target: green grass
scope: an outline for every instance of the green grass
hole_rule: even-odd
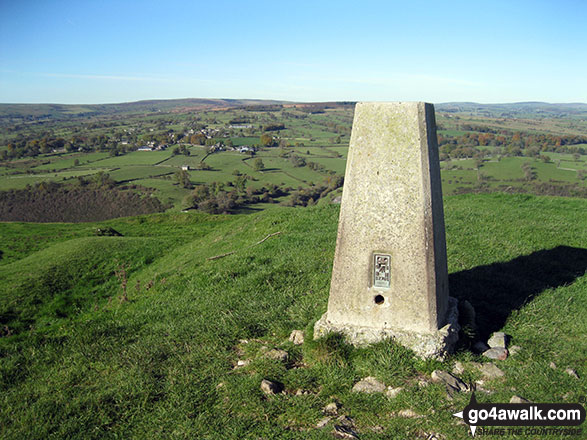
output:
[[[247,146],[260,144],[260,137],[232,137],[231,140],[233,144],[233,146]]]
[[[100,171],[109,172],[109,169],[81,169],[83,168],[75,169],[74,167],[74,171],[64,171],[53,173],[47,173],[31,175],[27,174],[23,174],[4,176],[0,181],[0,190],[17,189],[21,189],[27,186],[44,181],[53,181],[60,182],[65,179],[69,179],[81,176],[89,176],[97,173]]]
[[[155,178],[147,178],[143,179],[138,179],[131,182],[134,184],[143,186],[147,188],[152,188],[156,190],[156,196],[164,203],[171,203],[177,209],[181,209],[181,200],[189,194],[190,190],[180,187],[173,178],[169,179]]]
[[[123,181],[129,181],[151,177],[166,175],[174,173],[177,169],[165,166],[126,166],[124,167],[109,173],[112,179],[118,182]]]
[[[171,151],[167,150],[168,151],[139,151],[133,152],[120,156],[104,159],[93,163],[93,166],[106,167],[117,167],[131,165],[153,165],[163,161],[171,157]]]
[[[451,415],[466,406],[471,395],[461,393],[449,401],[441,385],[417,386],[435,368],[450,369],[453,361],[483,360],[463,350],[442,363],[417,360],[411,352],[388,341],[359,350],[334,337],[312,342],[310,329],[326,308],[338,218],[338,206],[328,205],[307,209],[277,208],[251,215],[212,216],[196,213],[158,214],[83,225],[0,224],[0,243],[7,259],[0,267],[0,306],[2,321],[14,334],[0,339],[0,435],[4,438],[224,438],[332,439],[332,424],[321,430],[315,428],[325,405],[337,399],[342,405],[341,413],[352,417],[362,439],[426,438],[424,433],[438,432],[448,439],[469,439],[468,430]],[[503,328],[523,350],[498,364],[507,377],[484,384],[493,394],[476,393],[480,402],[506,402],[515,393],[537,402],[575,402],[586,393],[587,276],[583,273],[587,262],[587,202],[583,200],[497,194],[447,197],[445,204],[451,294],[469,299],[476,306],[479,322],[492,330]],[[380,395],[357,395],[350,391],[356,381],[370,374],[390,385],[406,389],[393,400]],[[266,398],[259,388],[262,377],[282,381],[287,394]],[[262,358],[263,346],[287,349],[290,360],[288,365]],[[120,303],[122,287],[114,272],[122,263],[128,268],[128,301]],[[306,343],[296,348],[286,338],[294,328],[306,331]],[[94,237],[95,228],[108,224],[125,237]],[[425,416],[419,419],[396,418],[391,414],[407,407]],[[248,367],[234,369],[237,359],[252,359]],[[564,373],[566,367],[576,368],[580,379],[574,379]],[[467,368],[464,379],[477,379],[479,374]],[[207,258],[231,252],[235,253],[212,261]],[[254,245],[275,231],[281,233]],[[294,395],[299,388],[310,394]]]
[[[104,159],[108,157],[108,153],[97,152],[95,153],[77,153],[64,156],[45,158],[53,161],[47,164],[41,165],[34,168],[36,170],[52,170],[54,169],[59,170],[71,168],[75,166],[75,160],[79,160],[79,167],[86,167],[94,162]]]

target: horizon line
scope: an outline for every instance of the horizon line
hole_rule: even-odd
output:
[[[0,102],[0,105],[49,105],[72,106],[85,106],[116,105],[133,104],[151,102],[197,100],[236,101],[260,101],[287,104],[310,104],[333,103],[381,102],[428,102],[430,101],[412,100],[400,100],[396,101],[384,100],[379,101],[367,100],[332,100],[310,101],[294,101],[282,99],[248,98],[228,98],[208,97],[194,98],[189,96],[184,98],[152,98],[129,101],[82,103],[38,102]],[[569,102],[528,101],[492,102],[462,101],[444,101],[442,102],[430,102],[435,105],[462,104],[487,105],[502,105],[525,104],[567,105],[587,105],[587,103],[577,101]]]

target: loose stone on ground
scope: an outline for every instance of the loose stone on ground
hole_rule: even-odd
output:
[[[461,374],[463,373],[465,369],[463,364],[459,361],[457,361],[453,367],[452,372],[455,374]]]
[[[273,349],[268,351],[263,355],[265,358],[277,360],[281,362],[287,362],[288,358],[288,354],[287,351],[279,349]]]
[[[319,421],[316,425],[316,429],[317,427],[319,429],[324,427],[330,422],[331,418],[331,417],[325,417]]]
[[[565,368],[565,373],[566,373],[572,377],[579,379],[579,377],[576,371],[577,370],[575,370],[571,368],[567,368],[566,370]]]
[[[505,360],[508,356],[508,350],[505,348],[498,347],[494,348],[490,348],[490,349],[483,352],[483,356],[489,358],[489,359],[500,360]]]
[[[295,345],[302,345],[304,342],[304,335],[303,331],[299,330],[293,330],[290,335],[289,340],[290,341]]]
[[[415,412],[414,410],[410,409],[402,409],[404,410],[400,410],[397,414],[398,417],[409,418],[420,418],[424,416]]]
[[[262,379],[260,387],[261,389],[265,394],[272,395],[281,393],[284,389],[284,385],[279,382],[267,380],[268,379]]]
[[[390,386],[389,386],[386,391],[385,394],[387,397],[392,398],[396,397],[403,389],[402,387],[398,387],[394,388]]]
[[[520,396],[516,395],[514,395],[510,400],[509,404],[510,403],[516,404],[525,403],[532,403],[531,401]]]
[[[361,380],[354,385],[352,389],[353,392],[374,393],[378,393],[376,392],[382,393],[386,391],[386,385],[373,377],[369,376]]]
[[[502,377],[506,374],[505,373],[493,363],[488,363],[486,364],[482,364],[479,369],[485,379],[493,379],[497,378]]]
[[[507,335],[503,332],[494,332],[491,336],[487,343],[491,348],[506,348],[507,346]]]
[[[450,373],[440,370],[434,370],[431,376],[434,381],[441,382],[445,384],[449,392],[451,391],[460,392],[466,392],[471,390],[470,386],[462,381],[461,379],[455,376]]]
[[[354,426],[354,421],[350,417],[346,416],[341,416],[337,418],[337,423],[333,429],[333,433],[336,438],[345,439],[357,439],[359,438]]]
[[[333,416],[337,416],[338,414],[338,410],[340,409],[341,405],[337,402],[332,402],[328,404],[323,408],[323,413],[326,415]]]

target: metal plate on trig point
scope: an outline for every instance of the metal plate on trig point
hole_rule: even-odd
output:
[[[389,289],[391,282],[391,276],[390,272],[391,266],[391,256],[384,254],[374,254],[373,269],[373,286],[377,288]]]

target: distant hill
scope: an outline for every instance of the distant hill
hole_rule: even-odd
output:
[[[86,117],[119,114],[138,114],[162,112],[187,111],[194,109],[221,109],[254,106],[298,106],[347,107],[355,103],[350,101],[338,102],[317,102],[307,103],[273,100],[243,99],[190,99],[152,100],[111,104],[81,104],[77,105],[61,104],[0,104],[0,120],[28,118],[33,119],[69,119],[73,117]],[[542,102],[528,102],[497,104],[483,104],[471,102],[450,102],[434,104],[437,111],[453,113],[466,113],[490,117],[520,118],[561,117],[587,117],[587,104],[581,103],[554,104]]]
[[[120,114],[166,112],[177,110],[222,108],[240,107],[254,105],[282,105],[287,101],[256,100],[250,99],[174,99],[172,100],[149,100],[133,102],[112,104],[82,104],[78,105],[62,104],[0,104],[0,119],[15,118],[34,118],[68,119],[72,117],[81,117]]]
[[[587,104],[583,103],[569,103],[555,104],[543,102],[527,102],[496,104],[482,104],[470,102],[448,102],[434,105],[437,111],[460,113],[467,113],[490,117],[519,118],[538,118],[542,117],[546,118],[571,117],[587,117]]]

